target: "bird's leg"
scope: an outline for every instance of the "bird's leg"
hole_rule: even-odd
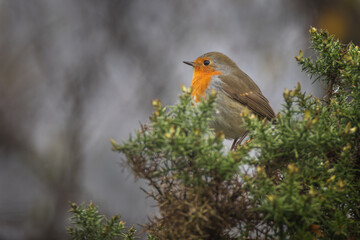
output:
[[[241,147],[241,142],[246,138],[247,134],[247,131],[237,142],[235,145],[233,150],[236,151],[238,146],[240,145]],[[247,143],[246,141],[245,145]],[[234,146],[234,143],[233,144]]]
[[[237,144],[236,145],[238,138],[235,138],[230,149],[230,151],[237,150],[235,148]]]

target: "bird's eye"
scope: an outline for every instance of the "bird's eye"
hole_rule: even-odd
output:
[[[204,60],[204,62],[203,62],[205,66],[206,66],[210,64],[210,61],[208,60]]]

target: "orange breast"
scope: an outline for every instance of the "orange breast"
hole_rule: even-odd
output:
[[[213,76],[218,75],[222,73],[219,71],[215,71],[212,69],[206,68],[199,66],[201,67],[195,67],[192,81],[191,85],[192,89],[192,95],[195,101],[197,102],[201,100],[201,98],[205,96],[206,89],[208,88],[211,82],[212,75]]]

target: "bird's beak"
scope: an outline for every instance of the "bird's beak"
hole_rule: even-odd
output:
[[[195,66],[195,63],[193,62],[188,61],[184,61],[182,62],[193,67]]]

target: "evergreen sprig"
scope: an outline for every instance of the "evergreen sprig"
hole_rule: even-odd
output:
[[[70,211],[73,215],[71,218],[71,224],[75,227],[68,227],[67,230],[72,239],[77,240],[85,240],[89,239],[94,240],[131,240],[135,239],[134,235],[136,230],[132,227],[126,230],[125,224],[120,218],[117,214],[110,219],[106,219],[105,216],[99,214],[98,209],[92,202],[89,205],[85,206],[83,204],[79,206],[72,202]]]

